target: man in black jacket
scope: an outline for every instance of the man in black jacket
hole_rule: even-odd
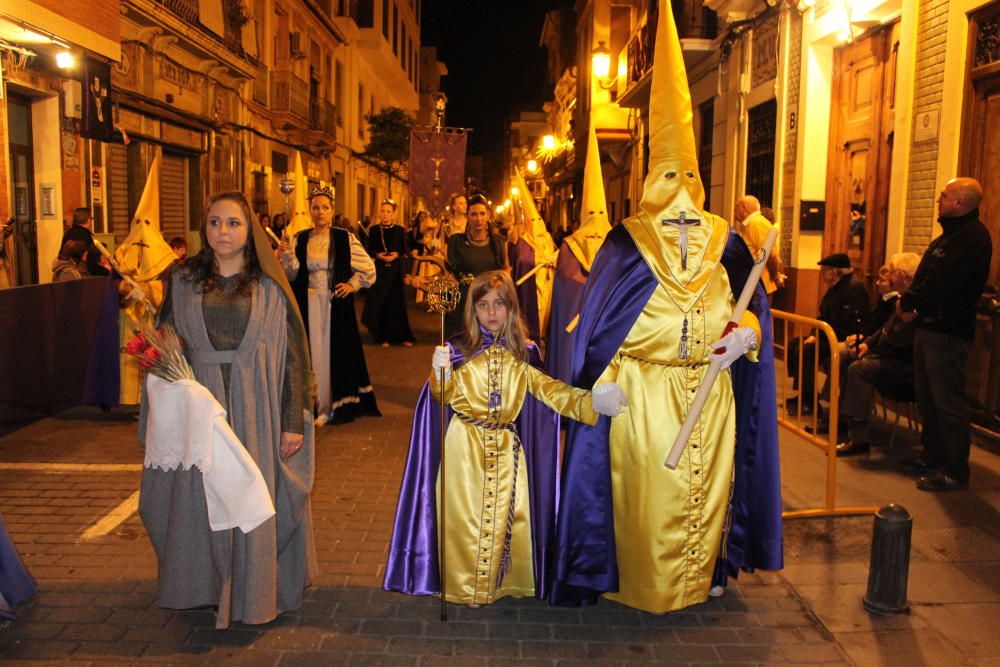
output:
[[[844,253],[836,253],[820,260],[821,278],[829,287],[820,302],[819,319],[830,325],[834,331],[838,341],[844,341],[847,337],[860,332],[870,315],[870,299],[863,282],[854,277],[850,258]],[[829,373],[829,347],[825,336],[810,335],[804,339],[795,339],[790,342],[786,358],[786,366],[790,377],[797,381],[799,366],[799,348],[802,347],[802,385],[799,389],[799,397],[790,399],[785,407],[792,413],[801,410],[804,415],[811,411],[815,380],[813,372],[817,343],[819,348],[819,365]]]
[[[970,407],[965,392],[965,367],[975,328],[975,308],[988,278],[992,255],[992,243],[989,232],[979,219],[978,207],[982,197],[982,187],[974,178],[956,178],[946,184],[938,198],[939,223],[943,233],[928,246],[910,288],[900,299],[900,317],[915,323],[914,358],[916,399],[923,419],[922,443],[923,455],[909,468],[923,473],[916,485],[922,490],[935,491],[967,488],[969,479],[970,429]]]
[[[74,210],[72,224],[64,234],[61,244],[61,249],[69,240],[75,240],[83,242],[87,248],[86,263],[88,272],[91,276],[108,275],[109,271],[100,265],[100,255],[94,243],[93,226],[93,219],[88,208],[82,207]]]
[[[893,400],[913,401],[914,392],[913,352],[914,328],[913,322],[906,322],[899,314],[893,313],[877,332],[857,340],[850,338],[842,357],[842,389],[840,397],[840,415],[847,428],[846,438],[837,445],[837,456],[848,456],[870,451],[868,424],[875,390]],[[878,287],[885,303],[898,300],[898,295],[909,287],[921,258],[916,253],[899,253],[891,258],[880,272]]]

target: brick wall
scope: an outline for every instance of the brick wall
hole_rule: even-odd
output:
[[[781,256],[786,266],[791,266],[791,253],[793,234],[795,224],[794,215],[794,204],[796,196],[795,180],[796,176],[797,142],[798,128],[801,121],[799,117],[799,104],[801,81],[801,64],[803,20],[797,11],[788,12],[788,18],[791,22],[790,35],[786,111],[784,158],[782,169],[783,186],[780,207],[781,236],[779,241]],[[793,113],[795,120],[794,128],[790,121]]]
[[[118,42],[120,37],[120,0],[88,0],[76,2],[70,2],[66,0],[33,0],[36,4],[52,11],[60,15],[64,18],[114,42]],[[72,40],[74,35],[60,35],[65,38]]]
[[[920,113],[941,109],[944,74],[945,46],[949,0],[925,0],[920,3],[918,13],[916,53],[917,57],[914,82],[914,100],[912,118],[914,124]],[[906,200],[903,237],[903,251],[922,253],[931,239],[934,222],[936,218],[936,175],[938,155],[938,143],[936,139],[912,144],[909,160],[907,196]]]

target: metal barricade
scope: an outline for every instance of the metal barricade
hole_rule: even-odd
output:
[[[838,507],[836,503],[837,458],[840,382],[840,345],[831,326],[822,321],[779,310],[772,310],[776,335],[780,325],[782,336],[774,335],[774,346],[776,354],[780,351],[786,367],[790,341],[797,338],[804,342],[809,335],[815,338],[811,368],[803,368],[806,355],[804,343],[798,345],[798,375],[796,379],[800,394],[793,420],[786,412],[786,391],[784,378],[776,378],[780,404],[778,424],[799,436],[823,452],[826,456],[825,499],[823,507],[816,508],[784,511],[783,518],[823,517],[873,514],[878,507]],[[827,378],[829,391],[829,430],[826,436],[818,435],[817,430],[820,407],[819,403],[820,391],[819,384],[821,348],[821,336],[829,345],[829,373]],[[801,423],[803,407],[803,379],[805,373],[811,373],[813,380],[811,422],[812,432],[807,431]]]

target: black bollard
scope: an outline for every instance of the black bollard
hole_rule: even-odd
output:
[[[863,602],[864,609],[876,614],[888,615],[906,612],[908,608],[907,595],[908,572],[912,529],[912,516],[903,506],[891,504],[880,509],[875,515],[868,587]]]

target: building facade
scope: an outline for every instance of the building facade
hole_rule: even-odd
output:
[[[922,252],[940,229],[935,223],[937,192],[955,175],[978,177],[987,193],[980,210],[997,243],[1000,239],[1000,197],[996,181],[1000,136],[996,111],[1000,109],[1000,2],[980,0],[788,0],[769,3],[744,0],[692,0],[672,3],[687,67],[701,175],[706,187],[706,209],[731,220],[737,197],[752,193],[773,210],[782,230],[780,250],[790,276],[789,287],[778,294],[778,308],[814,315],[821,292],[817,261],[831,252],[847,252],[860,275],[872,286],[880,266],[897,251]],[[553,76],[552,102],[547,103],[550,148],[535,148],[544,157],[553,228],[578,214],[569,203],[580,180],[579,142],[589,122],[596,123],[610,215],[617,221],[630,215],[641,194],[646,170],[649,87],[658,6],[655,0],[579,0],[575,7],[576,57]],[[995,425],[1000,398],[1000,336],[996,336],[998,302],[994,293],[983,298],[969,389],[982,405],[981,416]],[[547,19],[541,36],[553,62],[559,62],[566,38],[555,21]],[[995,253],[990,285],[1000,285],[1000,253]],[[593,71],[601,56],[608,74]]]
[[[98,0],[78,4],[46,0],[13,0],[0,11],[3,103],[0,108],[3,150],[0,156],[0,216],[15,218],[18,233],[8,240],[13,284],[46,282],[67,220],[78,205],[92,209],[96,233],[111,246],[125,237],[153,159],[160,159],[161,230],[167,239],[184,235],[191,250],[197,249],[201,209],[209,193],[230,190],[244,191],[257,213],[279,213],[287,206],[277,184],[293,171],[298,157],[310,185],[336,185],[336,212],[352,220],[374,215],[378,202],[387,195],[406,202],[405,180],[390,179],[363,154],[368,138],[367,115],[395,105],[415,116],[419,105],[419,0]],[[109,101],[109,124],[101,133],[88,130],[87,104],[95,97]],[[73,55],[75,64],[59,68],[54,59],[63,50]],[[90,77],[90,66],[107,68],[107,79]]]

